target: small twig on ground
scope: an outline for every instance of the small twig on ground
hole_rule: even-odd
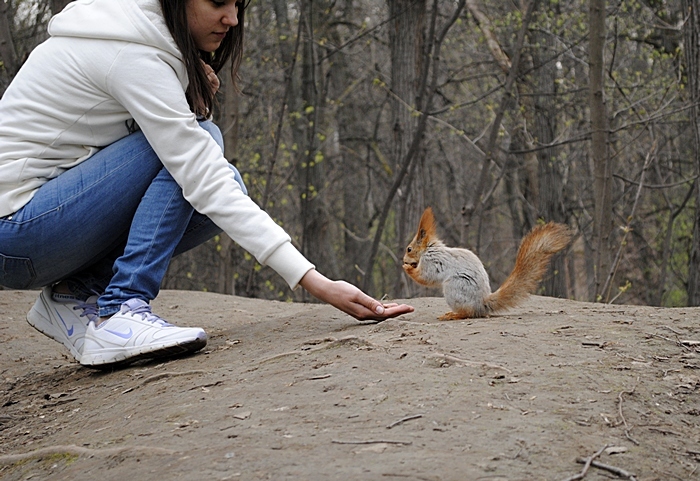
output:
[[[408,442],[404,441],[388,440],[364,440],[352,441],[336,440],[332,440],[332,443],[337,444],[350,444],[354,445],[375,444],[391,444],[406,445],[410,445],[413,443],[409,441]]]
[[[630,480],[631,481],[637,481],[635,475],[623,469],[613,466],[602,463],[598,461],[591,461],[591,466],[610,472],[616,475]],[[586,463],[587,458],[578,458],[576,461],[577,463],[582,464]]]
[[[665,435],[669,434],[677,436],[681,436],[683,435],[679,433],[671,430],[653,427],[648,427],[649,430],[658,432]]]
[[[512,374],[512,371],[502,366],[483,361],[474,361],[462,359],[448,354],[436,353],[435,357],[443,359],[449,361],[461,363],[467,365],[479,367],[486,367],[496,369],[500,369]]]
[[[396,421],[386,426],[387,429],[390,429],[398,425],[410,420],[421,418],[424,415],[420,414],[415,414],[417,415],[413,415],[407,416]]]
[[[286,352],[280,353],[263,359],[259,361],[259,364],[262,364],[271,361],[283,358],[284,357],[304,354],[304,351],[290,351]]]
[[[675,340],[667,337],[652,333],[651,332],[650,336],[659,338],[675,344],[680,347],[688,351],[691,351],[692,349],[685,345],[677,338]]]
[[[618,396],[618,409],[620,417],[625,428],[625,437],[639,447],[640,443],[630,436],[630,429],[623,414],[622,403],[623,405],[623,394],[627,394],[631,395],[636,391],[637,384],[635,384],[631,391],[621,391]]]
[[[190,370],[192,371],[174,372],[165,372],[156,374],[144,379],[140,384],[141,386],[169,377],[174,377],[190,375],[207,374],[207,372],[202,370]]]
[[[564,481],[577,481],[583,479],[586,475],[591,465],[596,458],[601,455],[608,446],[607,443],[598,451],[589,457],[584,459],[584,466],[581,472],[577,474],[565,479]]]
[[[681,335],[682,333],[675,329],[669,326],[664,326],[666,325],[662,326],[661,327],[669,330],[678,335]]]
[[[197,385],[189,389],[190,391],[198,389],[205,389],[223,384],[225,382],[221,380],[217,380],[219,381],[210,382],[205,384]]]

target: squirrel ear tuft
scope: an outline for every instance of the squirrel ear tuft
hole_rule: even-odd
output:
[[[420,242],[426,238],[434,238],[436,234],[435,222],[433,212],[431,207],[427,207],[424,211],[421,217],[418,230],[417,240]]]

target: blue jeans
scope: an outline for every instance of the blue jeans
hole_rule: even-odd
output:
[[[15,213],[0,220],[0,285],[15,289],[33,289],[65,281],[76,294],[99,293],[98,304],[101,316],[113,315],[127,299],[136,298],[149,302],[156,297],[171,258],[201,244],[222,231],[209,218],[195,211],[182,195],[182,190],[164,167],[141,132],[136,132],[104,148],[85,161],[61,174],[40,187],[31,201]],[[199,123],[224,149],[221,132],[211,121]],[[240,173],[231,165],[232,174],[247,194]]]

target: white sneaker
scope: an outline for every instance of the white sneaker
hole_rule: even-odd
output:
[[[196,351],[204,347],[207,342],[207,334],[200,328],[182,328],[174,326],[152,313],[149,305],[141,299],[131,299],[122,304],[120,311],[96,327],[94,322],[90,322],[87,328],[80,364],[88,366],[101,366],[130,363],[140,359],[178,355]]]
[[[92,320],[97,319],[97,296],[92,296],[84,302],[73,296],[53,293],[51,286],[43,288],[36,302],[27,315],[27,322],[40,332],[61,343],[68,348],[76,360],[80,362],[84,339],[88,323]]]

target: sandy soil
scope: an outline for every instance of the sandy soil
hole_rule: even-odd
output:
[[[636,306],[610,306],[534,297],[520,308],[491,319],[445,322],[436,319],[447,310],[443,298],[412,299],[416,313],[379,324],[363,325],[326,305],[290,304],[196,292],[164,291],[154,303],[155,311],[179,325],[200,325],[208,331],[211,343],[198,354],[178,360],[144,363],[109,373],[83,368],[71,360],[63,347],[30,328],[24,317],[36,298],[37,292],[0,291],[0,404],[0,480],[258,480],[566,480],[586,468],[576,460],[601,453],[595,460],[612,468],[589,467],[584,480],[632,479],[666,481],[700,479],[700,308],[660,309]]]

